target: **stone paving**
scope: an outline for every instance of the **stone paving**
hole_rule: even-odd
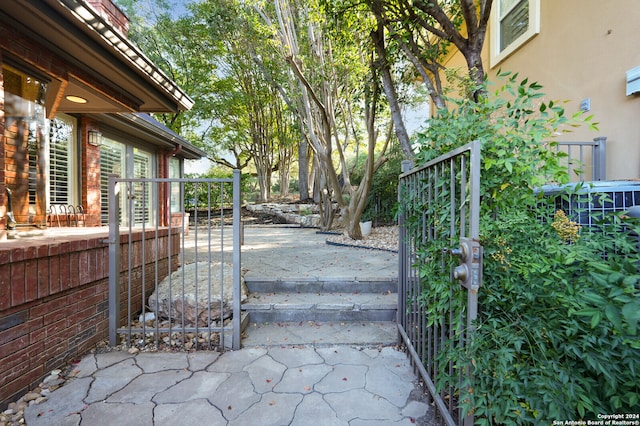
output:
[[[298,347],[264,348],[249,348],[222,354],[215,352],[173,353],[139,353],[135,355],[119,351],[87,355],[74,367],[73,378],[62,387],[51,393],[47,401],[27,408],[24,416],[28,426],[77,425],[226,425],[259,426],[270,425],[406,425],[425,424],[432,410],[429,405],[415,398],[415,376],[405,354],[390,347],[378,348],[359,348],[335,346],[322,348]]]
[[[88,354],[74,366],[65,385],[48,394],[45,401],[27,406],[24,418],[28,426],[81,425],[182,425],[261,425],[351,425],[434,425],[433,407],[425,402],[424,389],[419,386],[406,354],[390,346],[336,345],[340,332],[334,328],[305,323],[308,329],[294,329],[324,345],[294,344],[290,326],[282,336],[261,330],[261,345],[267,337],[272,342],[289,342],[266,347],[244,340],[244,349],[220,353],[212,351],[169,353],[165,352],[132,354],[119,351]],[[313,230],[269,227],[246,230],[243,251],[243,266],[247,271],[246,278],[258,281],[267,278],[281,280],[287,277],[304,278],[308,285],[354,277],[372,279],[397,276],[396,254],[362,249],[330,246]],[[354,342],[352,333],[371,333],[369,328],[348,326],[349,341]],[[332,332],[315,336],[324,329]]]

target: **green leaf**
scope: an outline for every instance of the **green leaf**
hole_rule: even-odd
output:
[[[617,329],[621,329],[622,327],[622,322],[621,318],[620,313],[616,308],[615,306],[611,305],[607,305],[605,309],[605,314],[607,318]]]

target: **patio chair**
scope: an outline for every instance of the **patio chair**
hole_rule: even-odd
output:
[[[46,219],[47,225],[53,227],[55,223],[59,227],[68,225],[68,218],[67,209],[65,205],[51,205],[48,210]],[[61,226],[61,217],[63,222]]]
[[[77,205],[75,210],[76,218],[76,222],[77,226],[80,226],[85,227],[86,225],[85,219],[86,219],[85,213],[83,208],[82,205]]]
[[[68,226],[78,226],[78,216],[75,205],[68,205],[67,208],[67,216]]]

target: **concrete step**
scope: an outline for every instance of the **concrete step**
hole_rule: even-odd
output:
[[[249,314],[250,323],[317,321],[325,322],[330,321],[337,322],[358,321],[392,321],[396,319],[397,303],[397,294],[388,292],[383,294],[373,293],[250,293],[249,297],[242,305],[242,310]]]
[[[369,278],[365,279],[347,278],[333,278],[327,279],[321,278],[299,279],[260,279],[245,277],[245,282],[250,293],[333,293],[337,292],[358,293],[395,293],[397,290],[397,278]]]
[[[369,322],[365,321],[353,322],[334,322],[301,321],[293,322],[251,323],[243,333],[242,347],[274,347],[298,345],[311,345],[318,347],[340,345],[362,346],[366,347],[394,345],[398,343],[398,333],[396,323],[391,321],[383,321]]]

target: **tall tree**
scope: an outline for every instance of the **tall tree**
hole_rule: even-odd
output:
[[[293,86],[281,88],[289,103],[293,104],[304,133],[314,154],[316,182],[319,188],[321,210],[323,218],[322,227],[327,230],[332,224],[335,203],[340,207],[342,217],[350,237],[357,239],[362,238],[359,222],[370,187],[371,176],[384,160],[384,153],[389,142],[387,138],[377,159],[375,157],[380,126],[380,88],[373,61],[374,54],[370,39],[361,31],[342,31],[336,26],[332,32],[320,5],[285,0],[274,2],[273,7],[254,6],[272,37],[279,41],[278,52],[294,77]],[[368,157],[365,177],[358,187],[351,184],[346,150],[364,143]],[[345,23],[354,27],[358,25],[356,19]]]

